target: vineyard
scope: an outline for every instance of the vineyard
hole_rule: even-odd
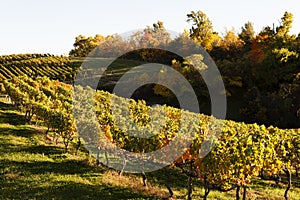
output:
[[[13,77],[26,75],[30,77],[45,76],[62,81],[69,82],[74,79],[74,75],[76,74],[77,66],[79,66],[76,61],[71,61],[68,57],[60,56],[55,56],[47,54],[19,54],[15,55],[8,55],[0,56],[0,82],[4,81],[2,80],[13,78]]]
[[[44,77],[30,78],[26,76],[17,77],[17,73],[11,77],[6,77],[4,84],[5,89],[12,103],[24,113],[27,123],[31,124],[33,118],[47,128],[46,135],[50,132],[54,133],[53,140],[57,142],[60,138],[67,152],[70,143],[76,141],[79,150],[81,144],[85,144],[88,149],[97,149],[98,153],[92,152],[99,162],[113,167],[121,163],[118,169],[120,175],[130,169],[130,163],[138,153],[148,153],[159,149],[163,149],[158,160],[155,156],[144,157],[146,163],[164,166],[166,177],[173,170],[177,170],[188,177],[187,198],[192,200],[193,186],[199,184],[204,188],[202,198],[207,199],[211,191],[219,190],[223,192],[236,190],[236,200],[241,194],[245,200],[252,181],[258,178],[267,179],[273,179],[277,184],[281,184],[282,174],[286,175],[286,190],[282,195],[285,199],[289,199],[289,192],[292,187],[292,177],[298,176],[298,170],[300,166],[300,129],[281,129],[274,127],[266,127],[262,125],[239,123],[227,120],[222,121],[210,116],[192,113],[166,106],[161,106],[154,108],[147,106],[145,101],[136,101],[119,97],[104,91],[95,92],[90,89],[78,86],[74,88],[70,85]],[[150,112],[166,113],[165,119],[155,119],[159,121],[151,125]],[[152,132],[157,133],[151,137],[139,138],[127,134],[137,129],[141,130],[146,136]],[[147,186],[147,167],[151,169],[151,165],[135,169],[135,171],[141,173],[143,178],[143,184]],[[83,102],[91,111],[77,117],[80,112],[76,113]],[[167,177],[166,184],[170,197],[174,196],[172,182]],[[131,153],[120,156],[113,153],[117,146]],[[89,114],[96,114],[96,121],[99,125],[98,129],[93,128],[94,123]],[[122,118],[122,113],[129,108],[128,113],[130,120]],[[175,141],[175,149],[179,156],[174,153],[174,149],[168,149]],[[92,93],[94,98],[90,100],[84,99]],[[78,95],[73,99],[74,90]],[[1,64],[4,65],[4,60],[9,58],[3,58]],[[154,128],[162,124],[158,130]],[[87,134],[83,134],[85,130],[89,130]],[[80,131],[79,136],[75,127]],[[12,62],[19,62],[17,58]],[[192,140],[190,144],[185,140]],[[116,161],[116,156],[121,159]],[[41,54],[39,59],[44,58]]]
[[[57,3],[52,1],[25,2],[3,1],[1,13],[0,82],[0,200],[22,199],[71,200],[75,199],[136,200],[286,200],[300,200],[300,1],[258,1],[232,2],[190,1],[177,3],[173,1],[137,1],[132,4],[127,1],[93,1],[85,3],[78,1]]]

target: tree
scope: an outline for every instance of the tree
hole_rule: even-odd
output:
[[[192,26],[190,30],[190,37],[194,39],[196,42],[203,46],[206,50],[210,51],[213,47],[218,45],[218,43],[220,40],[220,38],[217,33],[213,31],[213,28],[212,23],[208,17],[207,18],[206,14],[201,11],[193,11],[189,14],[187,14],[188,20],[187,18],[187,22],[192,22]]]
[[[244,43],[235,33],[234,29],[227,31],[227,32],[220,44],[221,49],[222,48],[229,53],[231,57],[238,56],[242,48]]]
[[[264,27],[262,31],[260,31],[258,35],[262,37],[264,37],[273,38],[275,35],[275,31],[273,27],[273,29],[269,26],[265,26],[267,27]]]
[[[247,22],[242,28],[242,30],[240,34],[239,33],[239,38],[245,42],[247,44],[251,44],[251,43],[255,36],[255,32],[253,26],[254,25],[250,22]]]
[[[159,21],[156,24],[155,22],[151,28],[151,26],[147,26],[143,31],[139,31],[134,34],[131,36],[131,40],[130,42],[133,46],[141,48],[155,48],[164,46],[168,45],[171,41],[171,39],[170,35],[165,28],[163,22]]]
[[[105,40],[104,40],[98,44],[93,53],[94,54],[93,56],[108,58],[114,58],[119,56],[130,50],[130,46],[128,42],[121,36],[117,34],[113,34],[115,35],[110,35],[105,38]]]
[[[281,24],[280,26],[276,28],[276,36],[281,38],[285,38],[289,37],[289,33],[291,28],[292,28],[293,18],[293,14],[288,12],[285,12],[283,17],[281,19]]]
[[[103,41],[105,40],[105,37],[99,34],[98,34],[94,37],[88,37],[81,35],[77,36],[75,40],[75,42],[73,45],[74,47],[75,48],[70,51],[69,55],[75,57],[85,57],[96,47]]]
[[[224,81],[230,85],[226,85],[228,86],[236,86],[240,87],[242,86],[241,79],[241,67],[236,67],[241,65],[241,59],[243,55],[244,43],[244,41],[242,40],[236,35],[234,30],[232,29],[226,33],[219,46],[214,48],[212,52],[211,53],[214,58],[216,58],[216,62],[222,74]]]
[[[173,40],[171,42],[168,46],[171,51],[175,52],[175,50],[179,52],[184,56],[189,56],[193,54],[195,54],[195,52],[199,52],[199,50],[200,46],[192,39],[190,37],[189,31],[185,29],[184,32],[177,37]]]

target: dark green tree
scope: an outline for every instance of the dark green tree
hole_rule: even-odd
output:
[[[254,32],[253,24],[251,22],[247,22],[242,28],[242,30],[240,34],[239,33],[239,38],[243,40],[246,44],[251,44],[253,39],[254,39],[255,35],[255,30]]]

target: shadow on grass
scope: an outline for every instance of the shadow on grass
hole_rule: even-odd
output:
[[[37,134],[37,130],[33,128],[25,126],[20,126],[22,127],[7,127],[7,128],[5,127],[1,127],[0,130],[0,135],[11,135],[19,137],[24,137],[29,138],[36,134]]]
[[[11,166],[17,171],[21,173],[28,174],[32,174],[36,175],[43,174],[52,173],[60,175],[84,174],[97,171],[97,173],[103,173],[105,169],[97,169],[91,166],[87,165],[85,161],[79,160],[65,160],[53,162],[49,161],[37,161],[31,162],[17,161],[3,160],[0,164],[4,166]]]
[[[300,188],[300,177],[293,176],[292,179],[292,185],[296,187]]]
[[[254,184],[256,188],[263,188],[267,186],[269,187],[282,189],[283,187],[284,189],[286,188],[288,184],[288,180],[285,174],[281,174],[281,182],[280,180],[279,184],[276,184],[275,180],[271,178],[259,179],[254,179],[252,182],[253,186]],[[294,174],[292,174],[292,187],[300,188],[300,177],[296,177],[296,175]]]
[[[130,190],[124,188],[112,186],[104,184],[89,184],[79,183],[72,181],[58,181],[60,182],[55,182],[50,186],[39,186],[35,184],[35,186],[20,183],[14,184],[16,183],[11,184],[9,183],[2,185],[2,197],[9,199],[81,199],[104,199],[108,200],[127,199],[155,199],[155,198],[147,196],[133,192]]]
[[[40,145],[36,145],[34,146],[25,147],[20,149],[19,148],[19,152],[21,150],[22,151],[34,154],[42,154],[47,156],[51,156],[53,158],[58,158],[62,156],[61,154],[63,153],[64,149],[61,148],[56,146],[50,146]]]
[[[149,182],[154,183],[165,186],[167,178],[168,178],[168,174],[169,172],[170,182],[170,187],[173,189],[181,190],[182,189],[186,189],[187,187],[188,177],[182,173],[179,169],[175,169],[167,170],[165,168],[157,171],[151,172],[146,174],[148,178]],[[196,186],[200,186],[200,182],[195,179],[193,184]]]
[[[0,110],[6,111],[9,110],[17,110],[17,108],[11,104],[3,102],[0,102]]]
[[[24,115],[19,114],[12,111],[13,109],[16,110],[16,109],[9,107],[10,108],[3,107],[4,102],[0,102],[0,123],[6,123],[12,125],[25,125],[26,123],[26,121]]]

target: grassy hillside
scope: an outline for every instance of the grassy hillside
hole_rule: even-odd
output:
[[[152,199],[155,197],[140,193],[138,188],[133,192],[130,187],[121,186],[115,186],[114,183],[106,183],[102,179],[113,173],[100,167],[95,167],[92,159],[83,152],[75,156],[71,149],[69,153],[63,153],[64,149],[63,146],[51,144],[42,134],[43,129],[34,127],[28,125],[24,125],[23,116],[7,103],[0,102],[0,182],[1,192],[0,199],[96,199]]]
[[[62,144],[55,145],[47,138],[43,134],[45,130],[43,127],[26,125],[24,119],[23,114],[19,112],[2,98],[0,105],[0,180],[1,193],[0,199],[165,199],[168,195],[168,191],[164,185],[165,181],[163,170],[147,174],[149,183],[147,187],[142,186],[142,178],[138,175],[126,174],[123,176],[118,176],[116,172],[103,167],[96,166],[95,159],[91,157],[86,153],[85,149],[81,149],[78,156],[75,155],[75,149],[71,148],[68,153],[64,153],[64,148]],[[272,181],[265,181],[257,179],[250,186],[247,196],[250,199],[282,199],[285,187],[284,183],[277,185]],[[187,178],[176,171],[177,170],[171,170],[171,186],[174,191],[175,199],[186,199],[186,192]],[[209,195],[209,199],[234,199],[235,195],[235,191],[224,193],[214,191]],[[297,199],[300,195],[300,179],[294,179],[293,188],[290,193],[291,199]],[[195,181],[194,199],[199,199],[203,191],[201,186]]]

